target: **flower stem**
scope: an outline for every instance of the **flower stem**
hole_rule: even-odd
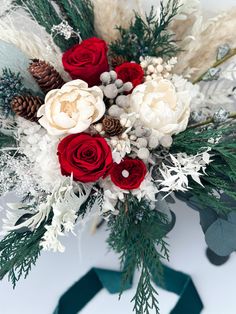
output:
[[[214,117],[210,118],[202,122],[188,126],[188,129],[191,129],[205,126],[209,124],[214,123],[214,118],[212,118]],[[236,119],[236,112],[229,114],[228,119]]]
[[[231,58],[236,55],[236,48],[232,49],[231,49],[229,53],[222,59],[215,62],[210,68],[215,68],[219,66],[230,59]],[[202,74],[196,79],[191,83],[195,84],[201,82],[203,78],[207,73],[209,69],[207,71]]]

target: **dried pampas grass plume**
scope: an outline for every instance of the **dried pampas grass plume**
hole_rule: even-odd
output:
[[[212,66],[216,59],[216,51],[219,46],[226,43],[230,44],[232,48],[236,48],[236,38],[235,34],[236,24],[236,8],[232,8],[231,10],[215,17],[210,19],[204,23],[202,19],[195,22],[196,23],[193,27],[193,33],[192,31],[193,40],[191,40],[184,47],[185,51],[184,51],[178,56],[179,62],[175,70],[178,73],[187,73],[189,69],[195,69],[194,73],[191,78],[194,80]]]
[[[112,2],[109,0],[93,0],[94,5],[95,19],[95,28],[99,36],[108,42],[111,42],[115,40],[119,37],[119,32],[114,28],[117,26],[121,26],[125,28],[128,27],[134,15],[134,10],[141,14],[141,7],[140,0],[113,0]]]
[[[67,75],[64,71],[61,60],[62,58],[62,54],[60,50],[54,43],[51,37],[47,34],[45,30],[33,21],[25,14],[19,14],[13,11],[13,13],[4,18],[0,22],[0,40],[13,44],[29,57],[29,59],[35,58],[47,61],[55,67],[59,73],[63,76],[66,81]],[[23,27],[18,27],[21,22],[25,30],[22,29]],[[29,28],[30,32],[27,31]]]

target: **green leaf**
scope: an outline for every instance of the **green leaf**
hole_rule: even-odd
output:
[[[16,139],[14,137],[4,134],[0,132],[0,148],[8,147],[9,148],[16,147]]]
[[[205,234],[206,242],[211,250],[213,250],[217,255],[222,256],[227,256],[231,254],[232,252],[236,250],[236,221],[235,212],[233,215],[233,219],[232,221],[232,216],[228,217],[228,220],[224,220],[220,218],[215,221],[208,229]]]

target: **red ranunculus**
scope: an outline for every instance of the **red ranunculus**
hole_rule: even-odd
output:
[[[134,159],[127,157],[119,164],[114,163],[112,168],[110,172],[111,179],[114,184],[120,188],[124,190],[131,190],[139,188],[141,184],[144,179],[147,172],[147,170],[146,166],[142,160],[138,159]]]
[[[58,148],[58,153],[59,161],[61,168],[62,175],[68,176],[73,175],[74,180],[86,183],[89,182],[96,182],[99,178],[104,177],[107,175],[113,163],[111,150],[106,141],[106,140],[99,135],[92,136],[83,132],[78,134],[73,134],[66,137],[59,143]]]
[[[64,53],[62,59],[63,64],[64,68],[70,75],[74,79],[79,79],[83,80],[88,83],[89,87],[99,85],[100,81],[100,75],[104,72],[109,70],[109,66],[108,62],[107,53],[108,50],[106,42],[98,38],[94,37],[83,41],[79,44],[75,45]]]
[[[127,82],[132,82],[134,88],[139,85],[143,83],[144,79],[144,72],[142,68],[139,64],[135,63],[126,62],[121,65],[116,67],[115,70],[118,76],[118,79],[121,79],[124,83]]]

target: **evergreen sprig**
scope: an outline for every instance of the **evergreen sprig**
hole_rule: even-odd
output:
[[[27,277],[33,265],[35,265],[37,260],[40,255],[41,249],[40,243],[43,236],[46,230],[44,224],[43,224],[33,232],[28,231],[20,232],[11,232],[4,237],[0,242],[0,277],[1,281],[8,273],[8,278],[11,282],[14,288],[22,276],[25,278]]]
[[[207,166],[206,175],[201,178],[204,188],[192,181],[190,181],[191,190],[186,193],[186,197],[191,199],[191,203],[202,209],[209,207],[215,211],[219,215],[225,215],[231,211],[232,211],[232,203],[226,200],[219,201],[219,195],[225,194],[230,199],[236,200],[236,131],[236,123],[230,123],[216,128],[204,129],[188,129],[184,132],[176,136],[174,140],[174,144],[172,148],[172,152],[185,152],[188,154],[195,154],[203,150],[207,147],[211,147],[211,152],[213,161]]]
[[[91,1],[89,0],[74,0],[70,1],[66,0],[55,0],[55,2],[59,7],[63,15],[70,25],[71,26],[73,27],[74,31],[80,32],[82,39],[86,39],[97,35],[96,34],[94,27],[94,7]]]
[[[151,309],[155,309],[156,313],[159,313],[157,293],[151,281],[152,275],[162,281],[162,268],[161,259],[168,259],[168,248],[164,238],[166,234],[166,226],[167,222],[164,215],[156,210],[149,210],[149,204],[143,198],[140,202],[130,194],[126,199],[125,203],[120,202],[118,205],[119,215],[111,218],[108,225],[110,230],[108,241],[109,246],[115,251],[120,254],[121,262],[123,269],[123,283],[122,287],[125,287],[126,283],[131,281],[136,268],[142,271],[137,288],[137,291],[132,301],[134,302],[134,309],[137,314],[149,314]]]
[[[11,109],[11,101],[14,97],[23,93],[25,89],[24,90],[23,82],[23,78],[20,73],[15,73],[10,70],[11,69],[5,68],[2,70],[2,74],[0,78],[0,116],[6,118],[13,113]]]
[[[132,21],[129,28],[125,29],[120,26],[117,27],[121,38],[110,44],[110,47],[112,55],[122,56],[129,61],[134,61],[139,62],[140,57],[143,56],[170,57],[175,56],[179,49],[174,38],[174,35],[168,28],[173,19],[178,13],[180,6],[178,0],[169,0],[165,6],[162,1],[161,4],[160,18],[154,11],[154,7],[151,8],[150,14],[145,16],[145,20],[139,13],[135,13],[134,21]]]
[[[93,36],[95,34],[94,29],[94,18],[93,7],[90,0],[58,0],[54,1],[58,5],[62,12],[58,12],[53,4],[53,1],[43,0],[38,1],[32,0],[14,0],[14,4],[20,6],[28,12],[49,34],[51,34],[53,26],[58,25],[62,22],[62,16],[67,22],[72,24],[71,26],[75,28],[74,31],[79,31],[83,39]],[[67,40],[62,35],[58,34],[58,35],[53,37],[55,43],[64,51],[68,49],[75,44],[78,43],[78,38],[71,38]]]
[[[155,309],[156,313],[159,313],[159,304],[157,298],[158,294],[156,290],[154,288],[151,282],[151,275],[149,269],[144,265],[141,272],[140,278],[138,284],[136,293],[132,301],[134,301],[134,309],[135,313],[140,314],[146,313],[149,314],[151,309]]]

